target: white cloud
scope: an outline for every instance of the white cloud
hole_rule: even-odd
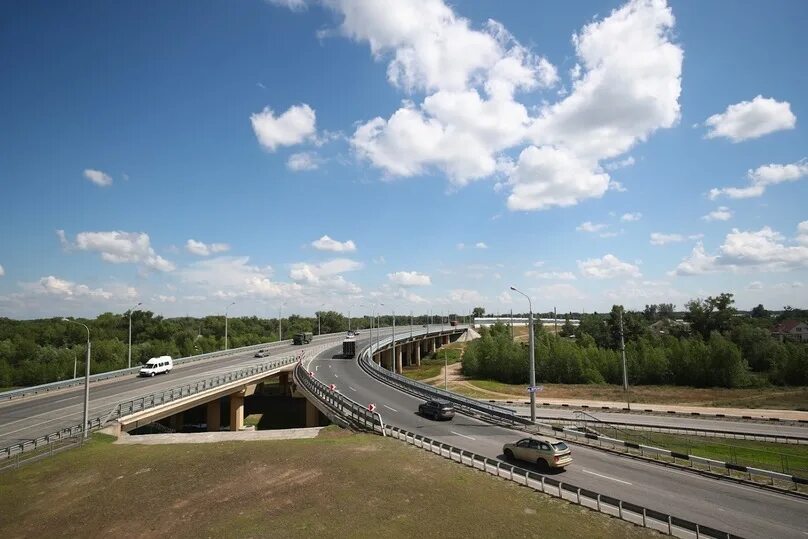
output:
[[[667,281],[640,281],[632,279],[628,279],[617,287],[613,289],[606,290],[603,295],[613,301],[618,301],[624,304],[629,304],[636,303],[638,307],[650,303],[667,303],[678,299],[683,300],[689,299],[686,294],[674,288]]]
[[[51,275],[51,276],[41,278],[37,283],[23,283],[23,287],[34,293],[40,293],[62,297],[66,299],[72,299],[80,297],[85,297],[93,299],[103,299],[107,300],[113,297],[112,293],[101,288],[92,289],[87,286],[59,278]]]
[[[0,277],[5,276],[5,270],[1,264],[0,267]]]
[[[464,250],[465,248],[465,244],[461,242],[456,244],[456,249],[459,250]]]
[[[657,233],[655,232],[650,234],[650,243],[653,245],[664,245],[669,243],[682,242],[685,238],[680,234],[671,234]]]
[[[321,160],[318,154],[314,152],[301,152],[292,154],[288,159],[286,165],[289,170],[296,171],[309,171],[318,169]]]
[[[486,243],[482,242],[478,242],[475,244],[475,248],[478,249],[488,249],[488,245]]]
[[[327,234],[316,240],[311,243],[312,247],[320,251],[341,252],[352,252],[356,251],[356,245],[351,239],[344,242],[341,242],[331,238]]]
[[[172,295],[164,295],[160,294],[152,297],[152,301],[154,302],[167,303],[176,303],[177,299],[176,296]]]
[[[627,262],[623,262],[610,253],[599,259],[595,258],[578,262],[579,271],[586,277],[600,279],[607,279],[621,277],[642,277],[638,266]]]
[[[578,231],[592,233],[600,232],[606,229],[608,225],[604,224],[595,224],[589,221],[587,221],[576,227],[577,232]]]
[[[747,173],[747,177],[750,182],[749,186],[738,188],[734,187],[714,188],[709,191],[708,197],[713,200],[723,195],[734,199],[758,197],[763,195],[768,186],[785,182],[796,181],[808,175],[808,161],[803,159],[797,162],[789,164],[772,164],[761,166],[754,170],[750,169]]]
[[[76,249],[86,251],[100,252],[103,261],[117,264],[124,263],[133,263],[138,264],[145,268],[166,272],[175,270],[175,265],[156,254],[150,243],[150,239],[147,233],[133,233],[120,231],[98,232],[82,232],[77,235],[74,245],[69,243],[63,230],[56,230],[57,234],[63,247],[67,250]]]
[[[555,280],[576,280],[575,275],[571,272],[558,272],[554,271],[550,272],[543,272],[530,270],[525,272],[524,274],[526,277],[533,278]]]
[[[561,299],[573,299],[578,300],[587,298],[584,293],[574,286],[566,283],[557,283],[530,289],[539,295],[546,298]]]
[[[290,271],[290,278],[299,283],[322,289],[345,294],[358,294],[362,289],[355,284],[348,281],[340,274],[361,269],[363,264],[354,260],[342,258],[337,258],[319,264],[299,263],[293,264]]]
[[[758,231],[741,231],[735,228],[726,237],[717,254],[713,256],[707,254],[700,242],[689,256],[684,259],[673,272],[679,275],[694,275],[708,273],[725,269],[736,271],[747,269],[762,271],[780,271],[808,267],[808,220],[798,224],[795,241],[799,244],[794,246],[786,245],[784,236],[768,227],[764,227]]]
[[[628,156],[627,158],[620,160],[610,162],[605,164],[604,167],[606,170],[613,171],[632,166],[635,164],[635,160],[632,156]]]
[[[267,0],[272,4],[280,7],[284,7],[289,9],[293,11],[301,11],[307,8],[306,0]],[[262,89],[265,86],[261,85]]]
[[[388,273],[387,276],[390,281],[401,286],[407,287],[418,286],[426,286],[431,285],[431,280],[430,276],[419,272],[400,271],[393,273]]]
[[[316,115],[314,110],[306,104],[291,106],[286,112],[275,118],[273,110],[266,106],[260,113],[251,114],[250,118],[254,132],[260,144],[269,151],[274,151],[280,146],[289,146],[298,144],[315,135],[316,129]]]
[[[99,170],[89,169],[85,169],[83,173],[84,177],[96,185],[102,187],[106,187],[112,185],[113,181],[111,177],[107,174]]]
[[[771,98],[764,98],[759,94],[751,101],[745,101],[728,106],[724,113],[712,115],[704,123],[709,128],[705,138],[725,137],[735,143],[760,137],[767,134],[782,130],[793,129],[796,123],[796,116],[792,113],[788,102],[779,102]]]
[[[759,281],[752,281],[746,286],[746,290],[760,290],[763,288],[763,284]]]
[[[190,253],[200,256],[207,256],[228,251],[231,247],[225,243],[217,243],[207,244],[190,238],[186,243],[186,250]]]
[[[465,289],[453,289],[449,291],[448,298],[449,302],[456,305],[459,304],[465,305],[478,304],[485,302],[485,297],[475,290]]]
[[[505,304],[509,304],[513,303],[513,299],[511,294],[506,290],[505,290],[497,296],[497,299],[498,303]]]
[[[633,212],[635,213],[626,213],[621,216],[620,220],[626,222],[633,222],[641,220],[642,214],[638,212]]]
[[[299,293],[302,288],[297,284],[272,281],[272,267],[261,267],[249,264],[249,257],[245,256],[241,257],[223,256],[199,261],[178,270],[177,274],[182,282],[200,289],[208,296],[223,298],[236,298],[240,297],[265,298],[291,297]]]
[[[600,198],[609,188],[610,181],[608,174],[595,172],[587,163],[568,150],[549,146],[538,147],[530,146],[520,153],[518,161],[508,179],[512,191],[507,200],[508,208],[515,211],[526,210],[543,210],[554,206],[565,207],[577,204],[583,198]]]
[[[702,217],[703,220],[710,221],[725,221],[729,220],[732,216],[732,211],[728,208],[724,206],[720,206],[715,210],[710,212]]]

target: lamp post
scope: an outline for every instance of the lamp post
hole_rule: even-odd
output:
[[[225,310],[225,350],[228,350],[228,313],[229,307],[235,305],[235,302],[233,302],[227,306]]]
[[[137,304],[129,309],[128,318],[129,316],[128,339],[128,368],[131,368],[132,350],[132,314],[133,310],[142,305],[142,302],[138,302]],[[75,379],[75,373],[74,376]]]
[[[89,385],[90,369],[91,349],[90,332],[88,327],[83,323],[65,318],[61,321],[81,325],[87,332],[87,350],[85,376],[84,406],[83,413],[83,438],[87,438],[89,433],[87,428],[89,420]]]
[[[535,423],[536,415],[535,393],[536,389],[535,362],[535,353],[534,332],[533,321],[532,302],[529,296],[512,286],[511,285],[510,289],[524,296],[529,301],[529,351],[530,357],[529,361],[530,397],[531,423]]]
[[[623,386],[626,397],[628,410],[630,410],[630,402],[628,381],[627,374],[627,365],[626,361],[625,348],[623,326],[623,309],[621,305],[620,310],[619,322],[620,326],[620,339],[622,360],[623,374]]]
[[[279,317],[278,321],[279,327],[279,341],[283,340],[282,339],[282,309],[286,304],[286,302],[284,302],[280,304],[279,309]]]

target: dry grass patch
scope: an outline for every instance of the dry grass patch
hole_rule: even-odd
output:
[[[319,438],[304,440],[149,446],[111,444],[97,439],[83,447],[2,476],[0,536],[5,537],[268,537],[402,537],[425,536],[450,537],[535,537],[539,532],[546,537],[648,537],[656,534],[447,461],[390,439],[327,428]]]

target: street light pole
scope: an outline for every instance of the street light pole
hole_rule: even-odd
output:
[[[279,341],[283,340],[282,339],[282,307],[287,304],[284,301],[279,307],[279,318],[278,322],[279,326]]]
[[[623,386],[626,397],[628,410],[630,410],[630,400],[628,391],[627,366],[626,360],[624,339],[623,324],[623,318],[622,314],[623,310],[621,306],[619,316],[621,347],[622,360],[623,372]]]
[[[132,369],[131,368],[132,350],[132,311],[136,308],[143,304],[140,302],[135,305],[135,306],[130,308],[129,313],[128,341],[128,368]],[[75,372],[74,377],[75,379]]]
[[[91,351],[90,332],[88,327],[84,324],[76,321],[63,318],[63,322],[74,323],[83,326],[87,332],[87,351],[85,375],[84,407],[83,412],[83,438],[88,438],[89,430],[88,432],[89,414],[89,387],[90,367]]]
[[[392,342],[391,340],[392,347],[391,370],[394,373],[396,369],[396,349],[395,336],[396,318],[395,311],[393,308],[392,312],[393,316],[392,325]]]
[[[227,306],[225,310],[225,350],[228,350],[228,313],[229,307],[235,305],[235,302],[233,302]]]
[[[536,385],[535,362],[535,353],[534,332],[533,321],[532,302],[529,296],[512,286],[511,285],[510,289],[522,295],[528,300],[529,304],[529,362],[530,394],[530,400],[531,422],[535,424],[536,416],[536,401],[535,397]]]

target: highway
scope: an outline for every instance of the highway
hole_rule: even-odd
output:
[[[591,416],[601,421],[608,422],[623,423],[653,427],[672,427],[753,434],[760,434],[770,436],[794,436],[808,438],[808,425],[804,426],[779,422],[768,423],[744,421],[736,421],[729,419],[700,419],[678,416],[666,416],[637,413],[601,412],[589,409],[584,411],[590,416],[588,426],[597,429],[597,421],[592,421]],[[537,406],[536,413],[538,417],[576,420],[583,419],[575,414],[576,409],[572,407],[562,409]],[[519,415],[528,416],[530,411],[529,406],[517,405],[510,405],[503,403],[496,403],[505,407],[516,411]]]
[[[134,375],[90,383],[90,418],[95,417],[109,411],[119,402],[172,388],[259,363],[263,363],[275,358],[280,358],[305,349],[309,349],[327,342],[341,342],[343,335],[335,336],[315,337],[312,343],[304,346],[286,345],[271,349],[271,356],[263,358],[254,358],[254,352],[234,352],[233,356],[213,358],[175,366],[171,373],[150,378]],[[22,398],[0,403],[0,448],[49,434],[82,422],[84,385],[81,385],[40,395]]]
[[[746,537],[805,538],[808,534],[808,500],[674,469],[581,446],[572,445],[574,462],[565,472],[546,472],[554,477],[594,491]],[[375,403],[385,422],[434,439],[493,458],[503,458],[501,452],[503,443],[521,438],[525,434],[459,415],[449,422],[437,422],[420,417],[416,412],[420,399],[391,388],[365,373],[354,360],[334,358],[341,351],[336,347],[325,351],[310,361],[310,368],[321,382],[334,385],[345,395],[362,404]],[[525,464],[538,473],[542,471]]]

